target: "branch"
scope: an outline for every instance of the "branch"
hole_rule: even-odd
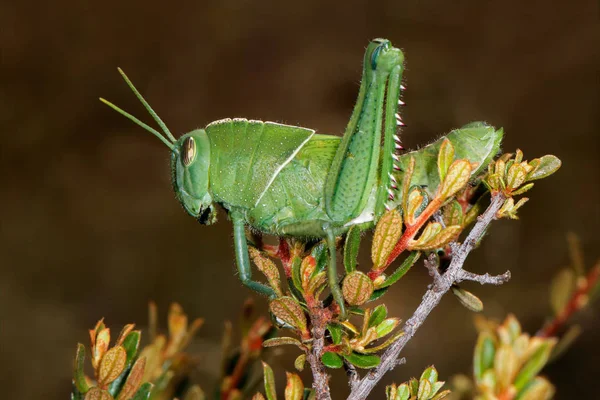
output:
[[[425,320],[430,313],[439,303],[444,294],[449,291],[452,285],[459,280],[465,280],[467,275],[474,280],[484,283],[487,278],[497,282],[502,283],[510,277],[509,271],[499,277],[481,276],[465,272],[462,267],[468,255],[482,238],[491,222],[496,219],[496,215],[506,199],[500,192],[492,195],[491,203],[484,213],[480,216],[464,242],[453,253],[449,267],[443,275],[435,276],[434,283],[427,291],[423,297],[422,301],[410,319],[406,321],[403,329],[405,334],[390,346],[383,355],[379,366],[366,375],[351,391],[348,400],[358,400],[365,399],[385,374],[397,365],[399,354]]]
[[[460,269],[456,283],[467,280],[472,281],[478,282],[482,285],[487,284],[496,285],[500,285],[506,283],[511,277],[510,271],[507,271],[503,274],[494,276],[487,273],[482,275],[473,273],[465,270]]]
[[[330,390],[328,382],[329,378],[321,361],[321,357],[324,351],[324,344],[326,317],[323,312],[324,311],[319,305],[315,307],[311,307],[310,313],[312,329],[312,346],[307,355],[307,359],[309,363],[313,377],[313,388],[315,392],[317,400],[331,400]]]

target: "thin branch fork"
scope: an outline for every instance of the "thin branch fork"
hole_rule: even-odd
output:
[[[489,206],[483,214],[479,217],[477,222],[468,235],[465,241],[453,251],[451,262],[447,270],[442,275],[433,267],[432,260],[427,260],[426,265],[434,279],[434,283],[427,291],[411,318],[407,320],[403,328],[405,334],[390,346],[383,355],[379,366],[366,375],[362,380],[354,384],[350,394],[347,400],[361,400],[366,398],[385,374],[396,366],[398,362],[398,357],[401,351],[423,323],[430,313],[440,302],[444,294],[449,291],[454,283],[465,280],[471,280],[483,284],[487,283],[499,285],[507,281],[510,277],[510,271],[498,276],[478,275],[461,269],[468,255],[482,238],[491,222],[496,219],[496,215],[502,206],[506,198],[500,193],[494,193]]]

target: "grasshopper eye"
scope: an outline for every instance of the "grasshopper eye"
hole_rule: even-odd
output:
[[[195,159],[197,150],[195,141],[192,137],[188,137],[184,142],[182,148],[182,159],[184,166],[188,167]]]

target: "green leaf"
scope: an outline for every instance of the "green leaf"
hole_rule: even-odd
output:
[[[87,393],[85,396],[85,400],[114,400],[113,398],[108,391],[101,389],[97,387],[92,387]]]
[[[264,379],[265,394],[266,394],[268,400],[277,400],[277,396],[276,392],[275,381],[273,371],[269,365],[264,362],[262,362],[263,367]]]
[[[269,339],[268,339],[263,342],[262,346],[265,347],[273,347],[283,345],[294,345],[299,347],[300,348],[304,348],[303,344],[297,339],[289,337],[277,337]]]
[[[315,390],[309,388],[305,388],[304,391],[304,400],[316,400],[316,394]]]
[[[132,368],[131,366],[127,366],[123,371],[114,381],[109,384],[108,389],[109,393],[114,397],[121,392],[125,383],[126,378],[128,377],[130,373]]]
[[[425,379],[423,379],[419,381],[419,385],[417,395],[418,399],[428,400],[432,392],[432,386],[429,380]]]
[[[391,275],[385,279],[385,280],[382,284],[377,287],[380,289],[388,287],[395,283],[405,275],[416,262],[420,258],[421,252],[417,251],[412,251],[406,258],[402,263],[398,269]]]
[[[387,316],[387,308],[384,303],[374,308],[369,318],[368,325],[368,327],[373,327],[378,325],[384,321]]]
[[[306,358],[307,358],[305,353],[302,353],[295,359],[294,364],[295,368],[299,371],[303,371],[306,362]]]
[[[404,216],[406,224],[412,225],[417,217],[421,214],[424,209],[426,208],[428,201],[426,201],[426,193],[421,187],[417,186],[413,186],[410,190],[406,199],[406,211]]]
[[[485,196],[483,196],[478,199],[476,203],[471,206],[466,213],[464,219],[463,223],[463,227],[469,226],[471,224],[476,221],[476,220],[483,208],[483,204],[484,202]]]
[[[411,378],[409,381],[410,391],[411,389],[411,395],[417,396],[419,385],[419,381],[415,378]]]
[[[423,372],[420,378],[420,380],[425,380],[423,379],[429,380],[429,381],[432,385],[436,383],[438,379],[438,373],[435,367],[431,366],[426,369]]]
[[[489,391],[493,392],[495,391],[497,386],[497,381],[496,372],[494,369],[490,369],[486,371],[485,371],[482,376],[477,382],[478,386],[484,388]]]
[[[444,208],[444,214],[443,212],[444,221],[446,226],[457,225],[462,226],[464,218],[463,211],[462,207],[458,201],[454,199]]]
[[[401,321],[397,318],[390,318],[386,319],[378,325],[376,329],[377,337],[377,338],[381,338],[387,335],[393,331],[398,325]]]
[[[371,252],[371,256],[373,264],[373,270],[381,269],[387,266],[387,260],[402,234],[402,217],[397,209],[391,209],[384,214],[378,222],[373,236]]]
[[[438,166],[438,172],[441,182],[444,181],[449,168],[454,158],[454,148],[452,144],[448,138],[444,138],[440,147],[437,164]]]
[[[131,369],[127,375],[125,383],[119,391],[118,395],[117,400],[130,400],[135,394],[141,385],[145,370],[146,362],[146,357],[139,357],[136,361]]]
[[[368,301],[373,293],[374,288],[371,279],[365,274],[359,271],[355,271],[345,276],[342,285],[342,292],[345,300],[351,305],[360,305]]]
[[[332,343],[337,345],[341,343],[342,337],[342,327],[339,325],[332,323],[331,323],[327,325],[327,329],[331,335]]]
[[[516,400],[549,400],[553,398],[555,393],[555,389],[553,385],[546,379],[542,377],[537,377],[533,380],[517,395]]]
[[[562,163],[560,159],[553,155],[546,155],[539,159],[539,165],[530,172],[527,177],[527,180],[530,181],[541,179],[549,176],[556,172],[560,168]],[[530,164],[537,160],[532,160]]]
[[[77,389],[81,394],[85,394],[90,388],[86,380],[84,372],[85,356],[85,347],[83,344],[79,343],[77,347],[76,355],[74,363],[74,384]]]
[[[467,184],[470,178],[472,170],[470,162],[467,159],[455,160],[449,168],[446,176],[440,187],[439,193],[443,199],[447,199],[455,194]]]
[[[149,382],[147,382],[142,384],[133,397],[132,400],[145,400],[149,399],[151,394],[152,394],[153,384]]]
[[[285,296],[271,301],[269,305],[270,311],[277,317],[287,324],[301,331],[306,331],[306,316],[299,303],[293,298]]]
[[[401,384],[403,385],[398,386],[395,384],[390,385],[386,387],[386,396],[387,400],[407,400],[410,396],[410,392],[406,383]]]
[[[122,345],[126,352],[127,356],[127,365],[130,365],[133,361],[138,352],[140,342],[141,338],[141,331],[133,331],[128,334],[123,341]]]
[[[402,185],[402,206],[404,215],[407,215],[407,209],[406,207],[409,190],[411,186],[412,177],[414,173],[416,161],[414,156],[408,156],[408,161],[404,167],[402,168],[403,172]]]
[[[269,283],[269,286],[271,286],[278,296],[282,296],[281,281],[279,271],[277,267],[274,262],[257,249],[253,247],[249,247],[249,254],[254,263],[267,279]]]
[[[530,190],[534,185],[534,183],[528,183],[519,188],[519,189],[512,192],[512,196],[515,196],[520,195]]]
[[[422,240],[423,234],[416,243],[410,245],[411,249],[418,250],[431,250],[445,247],[447,245],[452,241],[455,240],[462,230],[462,227],[459,225],[453,225],[442,229],[433,236],[427,237]],[[437,223],[431,223],[428,226]]]
[[[346,236],[344,247],[344,264],[346,272],[349,273],[356,270],[357,260],[359,249],[361,237],[361,230],[354,224],[349,230]]]
[[[470,292],[467,291],[455,285],[451,287],[452,292],[457,298],[462,305],[466,308],[474,312],[481,312],[483,309],[483,304],[481,300],[476,296]]]
[[[434,396],[431,400],[440,400],[445,398],[451,394],[451,390],[446,390]]]
[[[84,396],[86,396],[80,392],[75,385],[74,381],[72,381],[72,388],[71,393],[70,400],[84,400]]]
[[[385,349],[395,342],[401,337],[404,335],[404,331],[400,331],[395,333],[395,334],[391,336],[382,343],[374,347],[372,347],[366,348],[360,351],[358,351],[362,354],[369,354],[378,353],[383,350]]]
[[[397,389],[396,399],[401,400],[408,400],[410,396],[410,390],[409,386],[405,383],[399,385]]]
[[[343,361],[341,357],[336,353],[332,352],[326,352],[322,354],[321,360],[324,365],[329,368],[336,369],[341,368],[343,365]]]
[[[344,358],[353,365],[359,368],[364,369],[368,369],[373,368],[380,364],[381,360],[379,356],[375,355],[369,355],[361,354],[354,352],[344,356]]]
[[[519,391],[532,379],[536,376],[539,371],[545,366],[556,342],[555,340],[549,340],[539,346],[539,347],[521,369],[514,382],[515,388]]]
[[[442,227],[440,223],[436,222],[431,222],[427,225],[426,225],[423,231],[416,242],[416,244],[425,244],[430,241],[442,231]]]
[[[328,260],[328,250],[325,242],[321,241],[311,249],[311,254],[314,258],[316,262],[316,270],[312,273],[316,275],[316,274],[324,270],[327,264]]]
[[[524,166],[517,163],[513,163],[508,169],[506,179],[507,187],[512,190],[516,189],[524,183],[526,179],[527,173]]]
[[[561,313],[569,301],[575,287],[575,271],[572,269],[566,269],[566,268],[557,273],[552,282],[550,290],[550,300],[555,316]]]
[[[494,364],[494,368],[496,380],[501,389],[508,388],[511,384],[519,365],[519,361],[513,350],[511,345],[506,344],[502,344],[497,350],[495,354]]]
[[[474,358],[473,362],[474,368],[474,375],[477,381],[482,378],[484,372],[493,367],[495,354],[495,342],[492,335],[488,332],[480,332],[474,352]]]
[[[302,284],[301,271],[302,259],[299,257],[295,257],[292,261],[292,282],[295,288],[302,293],[303,289]]]
[[[125,350],[122,346],[115,346],[106,352],[101,361],[98,372],[98,384],[102,387],[110,383],[119,377],[125,368],[126,364],[127,354]]]
[[[442,387],[444,386],[445,382],[446,381],[437,381],[434,383],[432,383],[432,391],[431,396],[435,396]],[[436,396],[431,398],[441,398]],[[448,394],[446,394],[442,397],[444,397]],[[451,391],[447,391],[448,393]]]
[[[373,293],[369,299],[368,302],[371,302],[376,300],[380,298],[386,293],[389,288],[390,287],[386,287],[384,288],[380,288],[373,291]]]
[[[287,382],[284,394],[285,396],[285,400],[302,400],[304,395],[304,386],[300,378],[297,374],[293,373],[286,372]]]

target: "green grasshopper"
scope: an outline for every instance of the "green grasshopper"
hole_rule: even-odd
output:
[[[256,231],[281,237],[322,238],[326,241],[329,253],[328,282],[332,294],[340,309],[340,317],[345,319],[346,313],[336,266],[336,238],[355,226],[362,230],[373,227],[380,216],[398,201],[395,173],[411,153],[400,156],[401,145],[397,131],[402,122],[398,114],[404,58],[403,52],[384,39],[375,39],[368,45],[364,57],[362,77],[358,98],[349,122],[342,137],[320,134],[310,129],[276,123],[237,118],[219,120],[176,139],[123,72],[119,70],[128,85],[163,131],[164,135],[106,100],[101,101],[157,137],[171,150],[172,182],[176,196],[188,213],[204,225],[216,222],[215,203],[225,208],[233,224],[236,260],[240,278],[244,285],[264,295],[275,296],[273,289],[252,279],[245,228],[249,226]],[[492,127],[479,123],[453,132],[448,136],[460,154],[461,150],[481,166],[498,151],[499,138]],[[429,186],[435,184],[424,169],[411,182],[416,185]],[[425,154],[440,146],[438,141],[414,154]]]

